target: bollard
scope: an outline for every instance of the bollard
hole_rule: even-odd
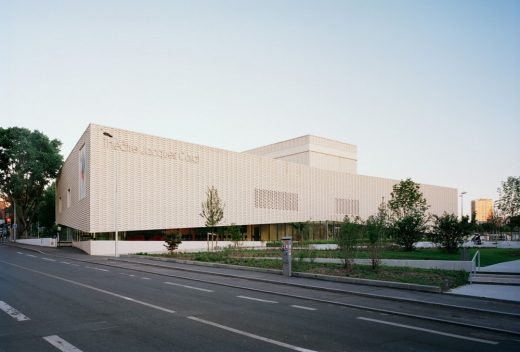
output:
[[[289,278],[292,274],[292,237],[282,237],[282,253],[283,271],[283,275],[285,276],[289,276]]]

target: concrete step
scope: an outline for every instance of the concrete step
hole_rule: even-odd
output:
[[[483,284],[491,284],[498,285],[496,284],[507,285],[520,285],[520,275],[503,274],[499,274],[493,273],[495,274],[483,273],[478,273],[473,275],[472,276],[472,283]]]

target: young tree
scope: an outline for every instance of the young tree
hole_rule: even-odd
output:
[[[393,190],[391,194],[391,198],[388,202],[390,225],[390,232],[396,243],[403,246],[408,251],[413,250],[413,244],[421,239],[423,233],[427,228],[426,224],[430,218],[425,214],[429,207],[420,189],[420,185],[409,178],[393,186]]]
[[[441,216],[434,215],[434,224],[432,227],[431,231],[428,235],[429,239],[434,243],[439,244],[450,253],[456,253],[459,247],[463,242],[465,237],[471,233],[472,229],[472,225],[469,221],[468,216],[463,216],[460,222],[455,214],[449,214],[445,213]]]
[[[57,175],[63,161],[60,152],[61,142],[56,139],[52,140],[37,130],[33,131],[23,128],[13,127],[4,129],[0,127],[0,195],[11,203],[16,204],[17,222],[20,232],[24,236],[30,228],[31,223],[34,222],[37,208],[45,188]]]
[[[228,228],[228,233],[229,231],[230,236],[235,248],[238,247],[239,242],[243,239],[243,236],[241,232],[240,226],[235,225],[237,224],[232,223]]]
[[[210,229],[212,234],[214,234],[214,229],[223,218],[224,214],[224,205],[219,197],[217,189],[213,186],[207,188],[206,199],[202,204],[202,211],[199,215],[205,219],[205,226]]]
[[[347,272],[351,272],[354,259],[355,253],[359,239],[363,237],[364,227],[360,218],[358,216],[352,220],[347,216],[345,216],[344,220],[340,227],[339,231],[337,235],[336,241],[340,251],[340,254],[344,262],[344,266]]]
[[[166,234],[165,242],[166,242],[164,246],[165,246],[170,254],[171,255],[178,247],[182,242],[182,238],[179,232],[175,231],[176,232]]]
[[[507,180],[502,182],[502,187],[497,189],[500,198],[496,201],[496,205],[499,211],[504,215],[507,220],[509,220],[514,217],[520,215],[520,176],[516,177],[511,176],[507,178]]]
[[[380,264],[381,260],[381,254],[382,240],[386,237],[387,231],[386,225],[387,221],[387,213],[386,208],[384,203],[382,203],[379,208],[377,214],[369,217],[366,221],[366,232],[369,246],[369,250],[371,261],[372,267],[374,270],[378,268]]]

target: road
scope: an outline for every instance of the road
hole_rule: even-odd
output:
[[[515,351],[520,349],[520,336],[500,333],[378,312],[281,295],[187,279],[150,272],[143,267],[139,270],[98,264],[46,255],[10,246],[0,246],[0,351],[190,351],[436,351]],[[216,282],[225,278],[213,277]]]

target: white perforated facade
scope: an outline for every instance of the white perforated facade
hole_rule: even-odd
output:
[[[364,218],[375,213],[383,197],[387,200],[396,180],[356,175],[356,146],[312,136],[306,136],[242,153],[234,152],[123,130],[90,124],[65,162],[57,179],[57,223],[90,234],[114,231],[115,217],[115,177],[117,168],[117,226],[119,231],[201,228],[205,224],[199,214],[209,186],[216,187],[225,206],[223,226],[233,223],[240,225],[283,224],[310,221],[340,221],[347,215],[358,215]],[[420,185],[433,213],[440,214],[445,211],[455,213],[457,209],[457,189],[428,185]],[[249,239],[252,230],[248,227]],[[107,131],[113,138],[106,136]]]

